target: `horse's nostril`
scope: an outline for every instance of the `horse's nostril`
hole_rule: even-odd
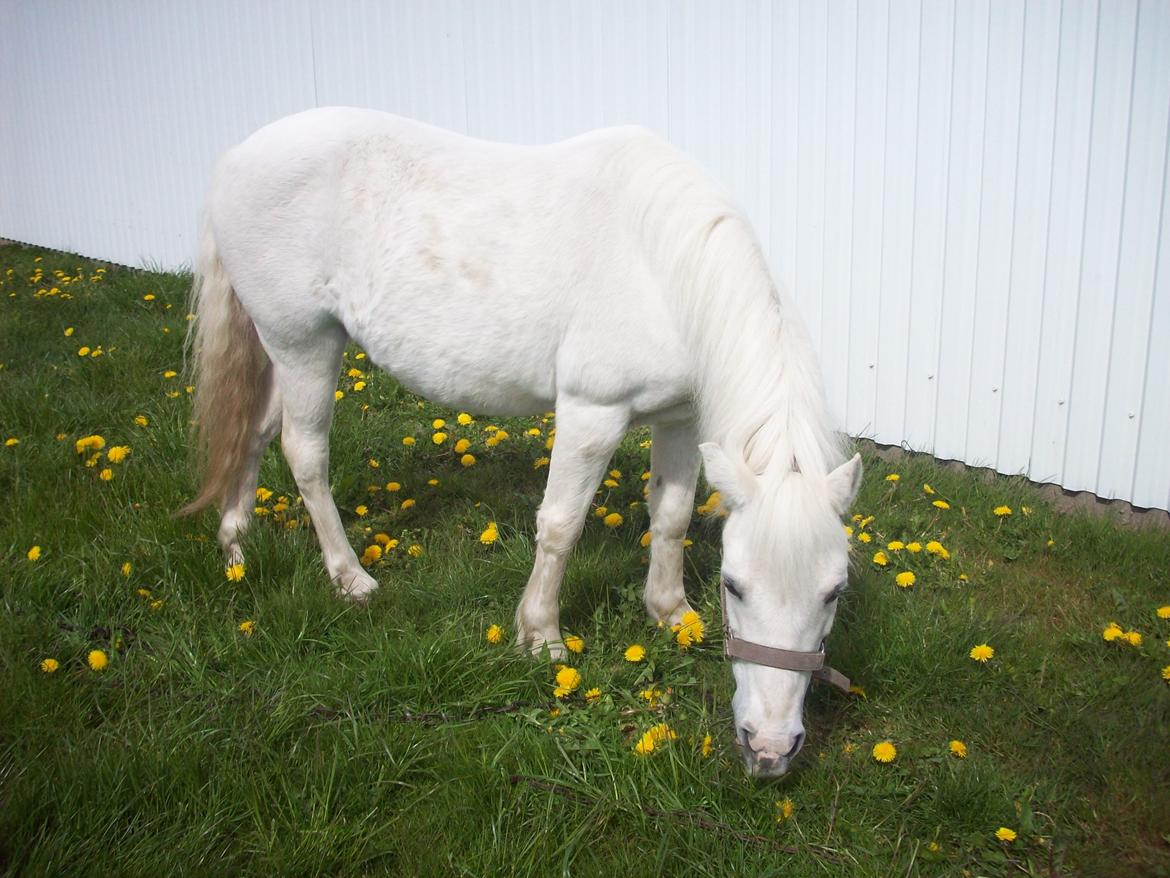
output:
[[[804,736],[803,732],[795,736],[792,747],[785,755],[786,758],[791,758],[795,756],[799,750],[803,742]]]

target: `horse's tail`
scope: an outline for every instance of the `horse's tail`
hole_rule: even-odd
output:
[[[195,386],[192,437],[201,486],[198,496],[179,511],[179,515],[191,515],[217,502],[222,505],[232,497],[242,478],[254,432],[258,429],[271,372],[270,363],[260,343],[254,323],[238,299],[220,259],[210,221],[205,219],[201,233],[200,253],[191,292],[190,312],[195,315],[187,336],[187,348]]]

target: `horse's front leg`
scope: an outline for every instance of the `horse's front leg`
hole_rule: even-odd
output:
[[[651,540],[650,547],[650,565],[644,597],[647,610],[652,620],[675,625],[690,608],[683,588],[683,542],[691,516],[700,464],[696,431],[692,423],[655,425],[652,429],[651,468],[649,499]]]
[[[516,612],[517,646],[538,655],[545,646],[553,659],[564,659],[565,653],[559,627],[559,592],[569,554],[580,536],[590,503],[612,455],[628,426],[629,415],[624,407],[601,406],[563,397],[558,399],[556,411],[556,440],[551,455],[548,480],[543,500],[537,515],[537,544],[534,566]]]

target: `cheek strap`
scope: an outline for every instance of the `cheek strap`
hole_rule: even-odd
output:
[[[773,668],[811,673],[813,679],[827,683],[845,692],[849,692],[851,683],[847,677],[826,664],[826,654],[823,641],[818,652],[809,652],[790,650],[758,644],[735,636],[731,631],[729,617],[727,610],[726,589],[721,582],[720,591],[723,618],[724,652],[727,657]]]

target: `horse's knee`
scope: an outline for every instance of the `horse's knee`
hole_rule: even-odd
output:
[[[536,538],[539,546],[546,551],[558,555],[568,553],[575,544],[582,530],[583,522],[579,517],[566,510],[556,507],[546,508],[542,507],[537,515],[537,531]]]

